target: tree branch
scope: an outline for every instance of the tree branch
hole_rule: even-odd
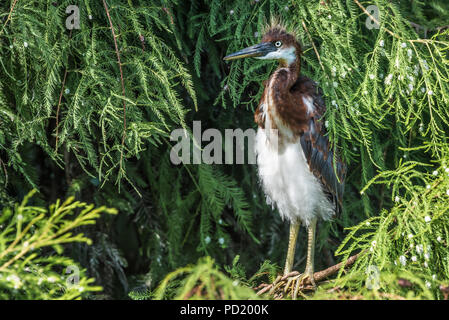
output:
[[[58,149],[59,129],[59,117],[60,107],[62,99],[62,96],[63,94],[66,81],[67,74],[68,72],[68,68],[66,67],[65,69],[62,86],[59,97],[56,114],[56,125],[55,123],[56,129],[56,133],[55,150],[57,153]],[[69,37],[70,40],[72,35],[72,30],[70,30]]]
[[[116,38],[115,32],[109,12],[108,7],[105,0],[103,0],[103,4],[109,21],[110,26],[114,41],[115,49],[116,54],[120,72],[120,74],[122,90],[123,97],[126,97],[126,93],[125,90],[123,73],[121,61]],[[123,152],[127,126],[126,121],[126,104],[125,99],[121,99],[123,100],[123,113],[124,111],[123,121],[124,125],[121,145],[120,162],[120,169],[122,168],[123,158]]]
[[[0,30],[0,35],[2,34],[7,24],[11,18],[12,13],[16,4],[18,0],[14,0],[13,4],[12,5],[8,16],[5,22],[1,31]]]
[[[344,268],[351,266],[357,259],[361,253],[358,253],[348,258],[346,262],[341,262],[330,267],[324,270],[320,271],[314,273],[314,278],[315,282],[321,281],[334,274],[338,272],[344,264]],[[295,276],[301,274],[297,271],[293,271],[285,275],[280,276],[276,279],[274,283],[278,283],[280,281],[285,281],[290,277]],[[273,287],[273,283],[265,286],[257,292],[257,295],[261,295],[265,293]],[[312,285],[312,284],[309,278],[306,278],[303,283],[303,286]]]
[[[0,163],[2,166],[4,172],[5,178],[5,182],[4,186],[6,189],[6,187],[8,183],[8,175],[7,170],[5,164],[0,157]]]

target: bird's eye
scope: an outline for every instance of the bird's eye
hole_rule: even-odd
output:
[[[276,47],[280,47],[282,44],[282,42],[280,41],[276,41],[275,44]]]

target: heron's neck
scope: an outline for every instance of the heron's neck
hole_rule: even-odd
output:
[[[290,62],[284,59],[279,60],[279,65],[277,70],[283,69],[287,69],[289,71],[288,74],[288,80],[286,79],[283,81],[287,80],[287,82],[289,82],[284,84],[289,88],[295,84],[297,79],[298,79],[300,73],[301,67],[300,57],[297,54],[296,57],[294,61],[290,61]]]
[[[287,59],[280,59],[279,62],[279,68],[287,68],[291,70],[292,72],[296,72],[299,75],[301,65],[300,56],[296,54],[295,57],[296,58],[292,61],[288,61]]]

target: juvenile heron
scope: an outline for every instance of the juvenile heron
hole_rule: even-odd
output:
[[[323,116],[326,109],[321,90],[314,81],[300,74],[301,47],[294,34],[288,33],[282,26],[271,26],[263,37],[260,43],[226,56],[223,60],[230,60],[249,57],[278,60],[279,66],[264,84],[264,91],[255,115],[255,121],[258,126],[255,145],[259,175],[262,187],[267,197],[267,203],[277,207],[282,219],[286,218],[290,223],[289,242],[284,272],[284,276],[292,271],[296,242],[301,222],[306,226],[308,233],[308,246],[305,273],[289,278],[286,289],[296,282],[294,294],[307,277],[314,286],[314,258],[315,234],[317,218],[328,220],[336,211],[341,209],[345,172],[345,166],[334,153],[326,135]]]

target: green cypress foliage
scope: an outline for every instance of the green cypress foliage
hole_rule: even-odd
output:
[[[35,223],[38,229],[51,222],[51,214],[44,214],[46,205],[72,196],[84,203],[66,202],[82,217],[93,211],[85,202],[118,209],[119,215],[102,215],[94,225],[75,224],[76,234],[82,232],[93,241],[88,245],[84,236],[70,235],[52,244],[54,248],[18,257],[3,271],[2,267],[16,253],[0,254],[0,291],[4,298],[78,298],[78,294],[53,289],[40,295],[36,289],[38,278],[23,270],[32,268],[33,260],[40,260],[45,272],[56,273],[73,262],[80,266],[86,292],[103,288],[96,298],[257,298],[251,289],[271,280],[282,270],[288,238],[288,226],[265,203],[253,165],[171,164],[171,131],[183,127],[190,135],[193,120],[201,120],[203,129],[254,129],[253,114],[262,93],[262,84],[277,64],[253,59],[238,60],[229,65],[221,60],[227,54],[258,42],[268,21],[275,16],[296,32],[303,46],[302,73],[318,82],[324,93],[327,107],[326,120],[330,140],[348,164],[343,213],[331,222],[320,222],[317,243],[316,270],[322,270],[357,253],[362,253],[351,268],[340,272],[308,298],[407,298],[442,299],[449,280],[448,220],[449,208],[449,68],[449,6],[446,1],[341,0],[337,1],[245,0],[218,1],[140,0],[68,1],[11,0],[0,3],[0,203],[1,215],[0,245],[7,248],[28,222],[43,214]],[[80,11],[80,29],[66,30],[67,6],[76,4]],[[295,270],[304,269],[305,235],[300,235]],[[34,187],[36,206],[18,205]],[[373,269],[379,289],[366,284]],[[377,16],[380,28],[373,28],[367,14]],[[56,234],[70,221],[52,225]],[[14,221],[19,213],[25,218],[23,224]],[[365,9],[375,4],[381,14]],[[86,279],[95,278],[95,286]]]

